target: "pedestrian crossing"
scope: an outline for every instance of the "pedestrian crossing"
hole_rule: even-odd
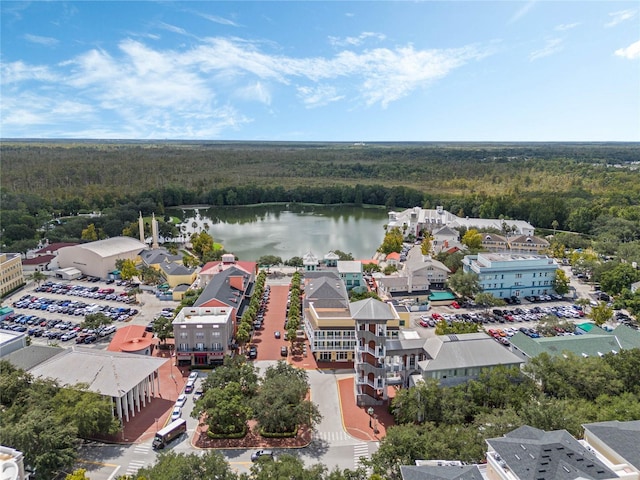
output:
[[[149,453],[151,450],[151,445],[147,444],[137,444],[134,448],[134,452],[138,454],[142,454],[143,455]]]
[[[369,451],[369,445],[366,443],[359,443],[361,444],[354,445],[353,449],[354,453],[354,465],[356,469],[360,467],[364,467],[361,462],[361,458],[369,459],[370,456]]]
[[[125,475],[134,477],[137,473],[140,468],[144,467],[147,462],[143,461],[139,461],[138,460],[130,462],[125,473]]]
[[[329,443],[333,443],[338,441],[342,441],[353,440],[353,438],[344,431],[339,431],[319,432],[315,431],[313,435],[313,439],[316,440],[323,441]]]

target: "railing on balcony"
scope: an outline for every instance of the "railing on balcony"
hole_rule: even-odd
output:
[[[191,347],[178,347],[175,351],[182,353],[203,352],[223,352],[224,348],[220,347],[214,348],[209,348],[205,347],[201,348]]]
[[[374,379],[374,381],[372,381],[367,378],[357,378],[356,383],[356,385],[361,386],[368,386],[375,389],[379,389],[383,388],[383,384],[382,379],[378,378]]]
[[[377,358],[384,358],[386,355],[385,348],[383,347],[379,347],[375,348],[375,349],[367,345],[359,345],[357,346],[358,352],[364,353],[368,353],[373,356]]]

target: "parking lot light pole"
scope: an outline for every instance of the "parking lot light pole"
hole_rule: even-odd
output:
[[[369,407],[367,410],[367,412],[369,416],[369,428],[373,428],[372,422],[374,411],[373,407]]]

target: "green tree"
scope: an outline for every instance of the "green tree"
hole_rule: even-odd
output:
[[[84,469],[77,469],[72,472],[72,473],[68,474],[65,476],[65,480],[92,480],[86,474],[86,470]]]
[[[421,243],[421,251],[422,255],[430,255],[432,248],[433,235],[428,231],[424,233],[424,237]]]
[[[303,262],[303,258],[298,256],[296,256],[292,257],[283,263],[287,266],[299,268],[303,267],[304,263]]]
[[[138,470],[135,476],[135,480],[191,480],[195,478],[223,480],[237,480],[238,477],[221,453],[213,450],[210,450],[201,455],[194,453],[190,454],[178,453],[171,451],[164,452],[158,455],[155,464],[150,467],[144,467]]]
[[[280,360],[278,363],[267,368],[254,403],[255,417],[258,421],[261,428],[267,432],[276,433],[293,432],[298,425],[305,424],[312,428],[322,419],[321,415],[316,405],[305,399],[309,389],[308,379],[306,371],[294,367]]]
[[[93,223],[90,223],[86,228],[82,230],[81,237],[82,240],[90,241],[90,242],[99,240],[99,231],[98,231]]]
[[[570,282],[568,277],[563,269],[557,269],[555,273],[555,277],[553,281],[553,290],[560,295],[566,295],[569,291],[569,286]]]
[[[475,251],[479,251],[482,247],[482,235],[475,229],[468,229],[464,234],[461,240],[462,244],[467,246],[470,250]]]
[[[84,321],[79,325],[83,328],[92,329],[94,330],[101,326],[105,325],[109,325],[113,323],[112,319],[101,312],[86,315]]]
[[[344,261],[353,261],[354,259],[353,255],[350,253],[346,253],[340,250],[333,250],[333,251],[339,258],[339,260]]]
[[[120,277],[124,280],[130,280],[134,277],[138,275],[138,271],[136,265],[134,261],[130,259],[123,259],[121,260],[116,260],[116,267],[120,272]]]
[[[613,315],[613,309],[604,302],[598,302],[598,305],[591,308],[591,311],[589,315],[595,323],[596,325],[601,326],[611,319]]]
[[[483,308],[487,311],[492,307],[505,305],[505,301],[501,299],[494,296],[492,293],[481,292],[475,295],[475,303]]]
[[[402,249],[404,239],[403,235],[401,231],[397,226],[386,232],[383,241],[381,245],[377,250],[382,253],[387,254],[394,252],[398,252],[399,253]]]
[[[38,286],[43,281],[47,279],[47,277],[43,272],[39,271],[36,271],[31,274],[30,274],[28,278],[32,281],[36,283]]]
[[[454,322],[450,324],[444,320],[440,320],[437,324],[435,330],[436,335],[462,334],[469,333],[476,333],[479,331],[479,327],[476,323],[464,322]]]
[[[372,263],[367,263],[363,264],[363,272],[366,274],[371,274],[375,272],[380,272],[380,268],[378,264],[374,263],[370,262]]]
[[[234,434],[242,432],[247,428],[247,422],[251,416],[252,411],[245,401],[245,399],[241,385],[237,382],[229,382],[225,387],[211,388],[206,390],[203,395],[197,402],[197,409],[192,410],[192,416],[197,418],[200,411],[204,411],[206,415],[205,421],[208,425],[211,432],[219,434]]]
[[[274,266],[281,265],[283,262],[281,257],[273,255],[266,255],[261,257],[260,257],[257,262],[259,266],[260,265],[269,267]]]
[[[153,331],[155,335],[162,343],[166,344],[166,340],[173,337],[173,331],[172,320],[163,316],[160,316],[154,320],[153,325]]]
[[[600,282],[602,290],[610,294],[615,295],[621,293],[625,288],[628,289],[634,283],[640,280],[640,271],[636,270],[633,266],[627,263],[619,263],[612,269],[602,273],[600,277]]]
[[[449,277],[447,281],[448,286],[459,295],[463,297],[467,297],[471,298],[481,291],[479,277],[475,272],[470,272],[466,273],[462,270],[458,270],[457,272]]]

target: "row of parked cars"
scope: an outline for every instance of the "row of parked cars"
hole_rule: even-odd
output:
[[[88,304],[84,302],[65,299],[57,299],[25,295],[12,304],[16,308],[46,311],[50,313],[58,313],[76,316],[83,316],[93,313],[102,313],[113,320],[126,321],[140,312],[132,307],[118,307],[93,303],[94,304]]]
[[[523,308],[525,307],[518,307],[514,309],[494,309],[489,312],[481,312],[454,314],[447,314],[434,312],[430,316],[424,315],[420,316],[419,324],[424,327],[435,327],[438,321],[443,320],[450,324],[454,322],[464,322],[481,324],[500,323],[510,323],[536,321],[547,315],[553,315],[559,318],[576,319],[580,318],[584,316],[584,312],[580,306],[576,305],[565,305],[561,306],[550,306],[542,307],[538,306]]]
[[[47,282],[36,288],[34,292],[43,293],[50,293],[75,296],[86,298],[105,300],[113,300],[124,303],[131,303],[136,300],[125,292],[116,292],[114,288],[100,288],[97,286],[90,286],[66,284]]]
[[[115,332],[117,328],[113,325],[106,325],[94,330],[82,328],[76,323],[59,319],[47,319],[43,317],[38,317],[34,315],[20,314],[11,314],[4,319],[0,324],[0,329],[18,332],[25,333],[33,337],[41,337],[51,339],[58,339],[64,342],[76,339],[76,343],[93,343],[100,337],[105,337]]]

